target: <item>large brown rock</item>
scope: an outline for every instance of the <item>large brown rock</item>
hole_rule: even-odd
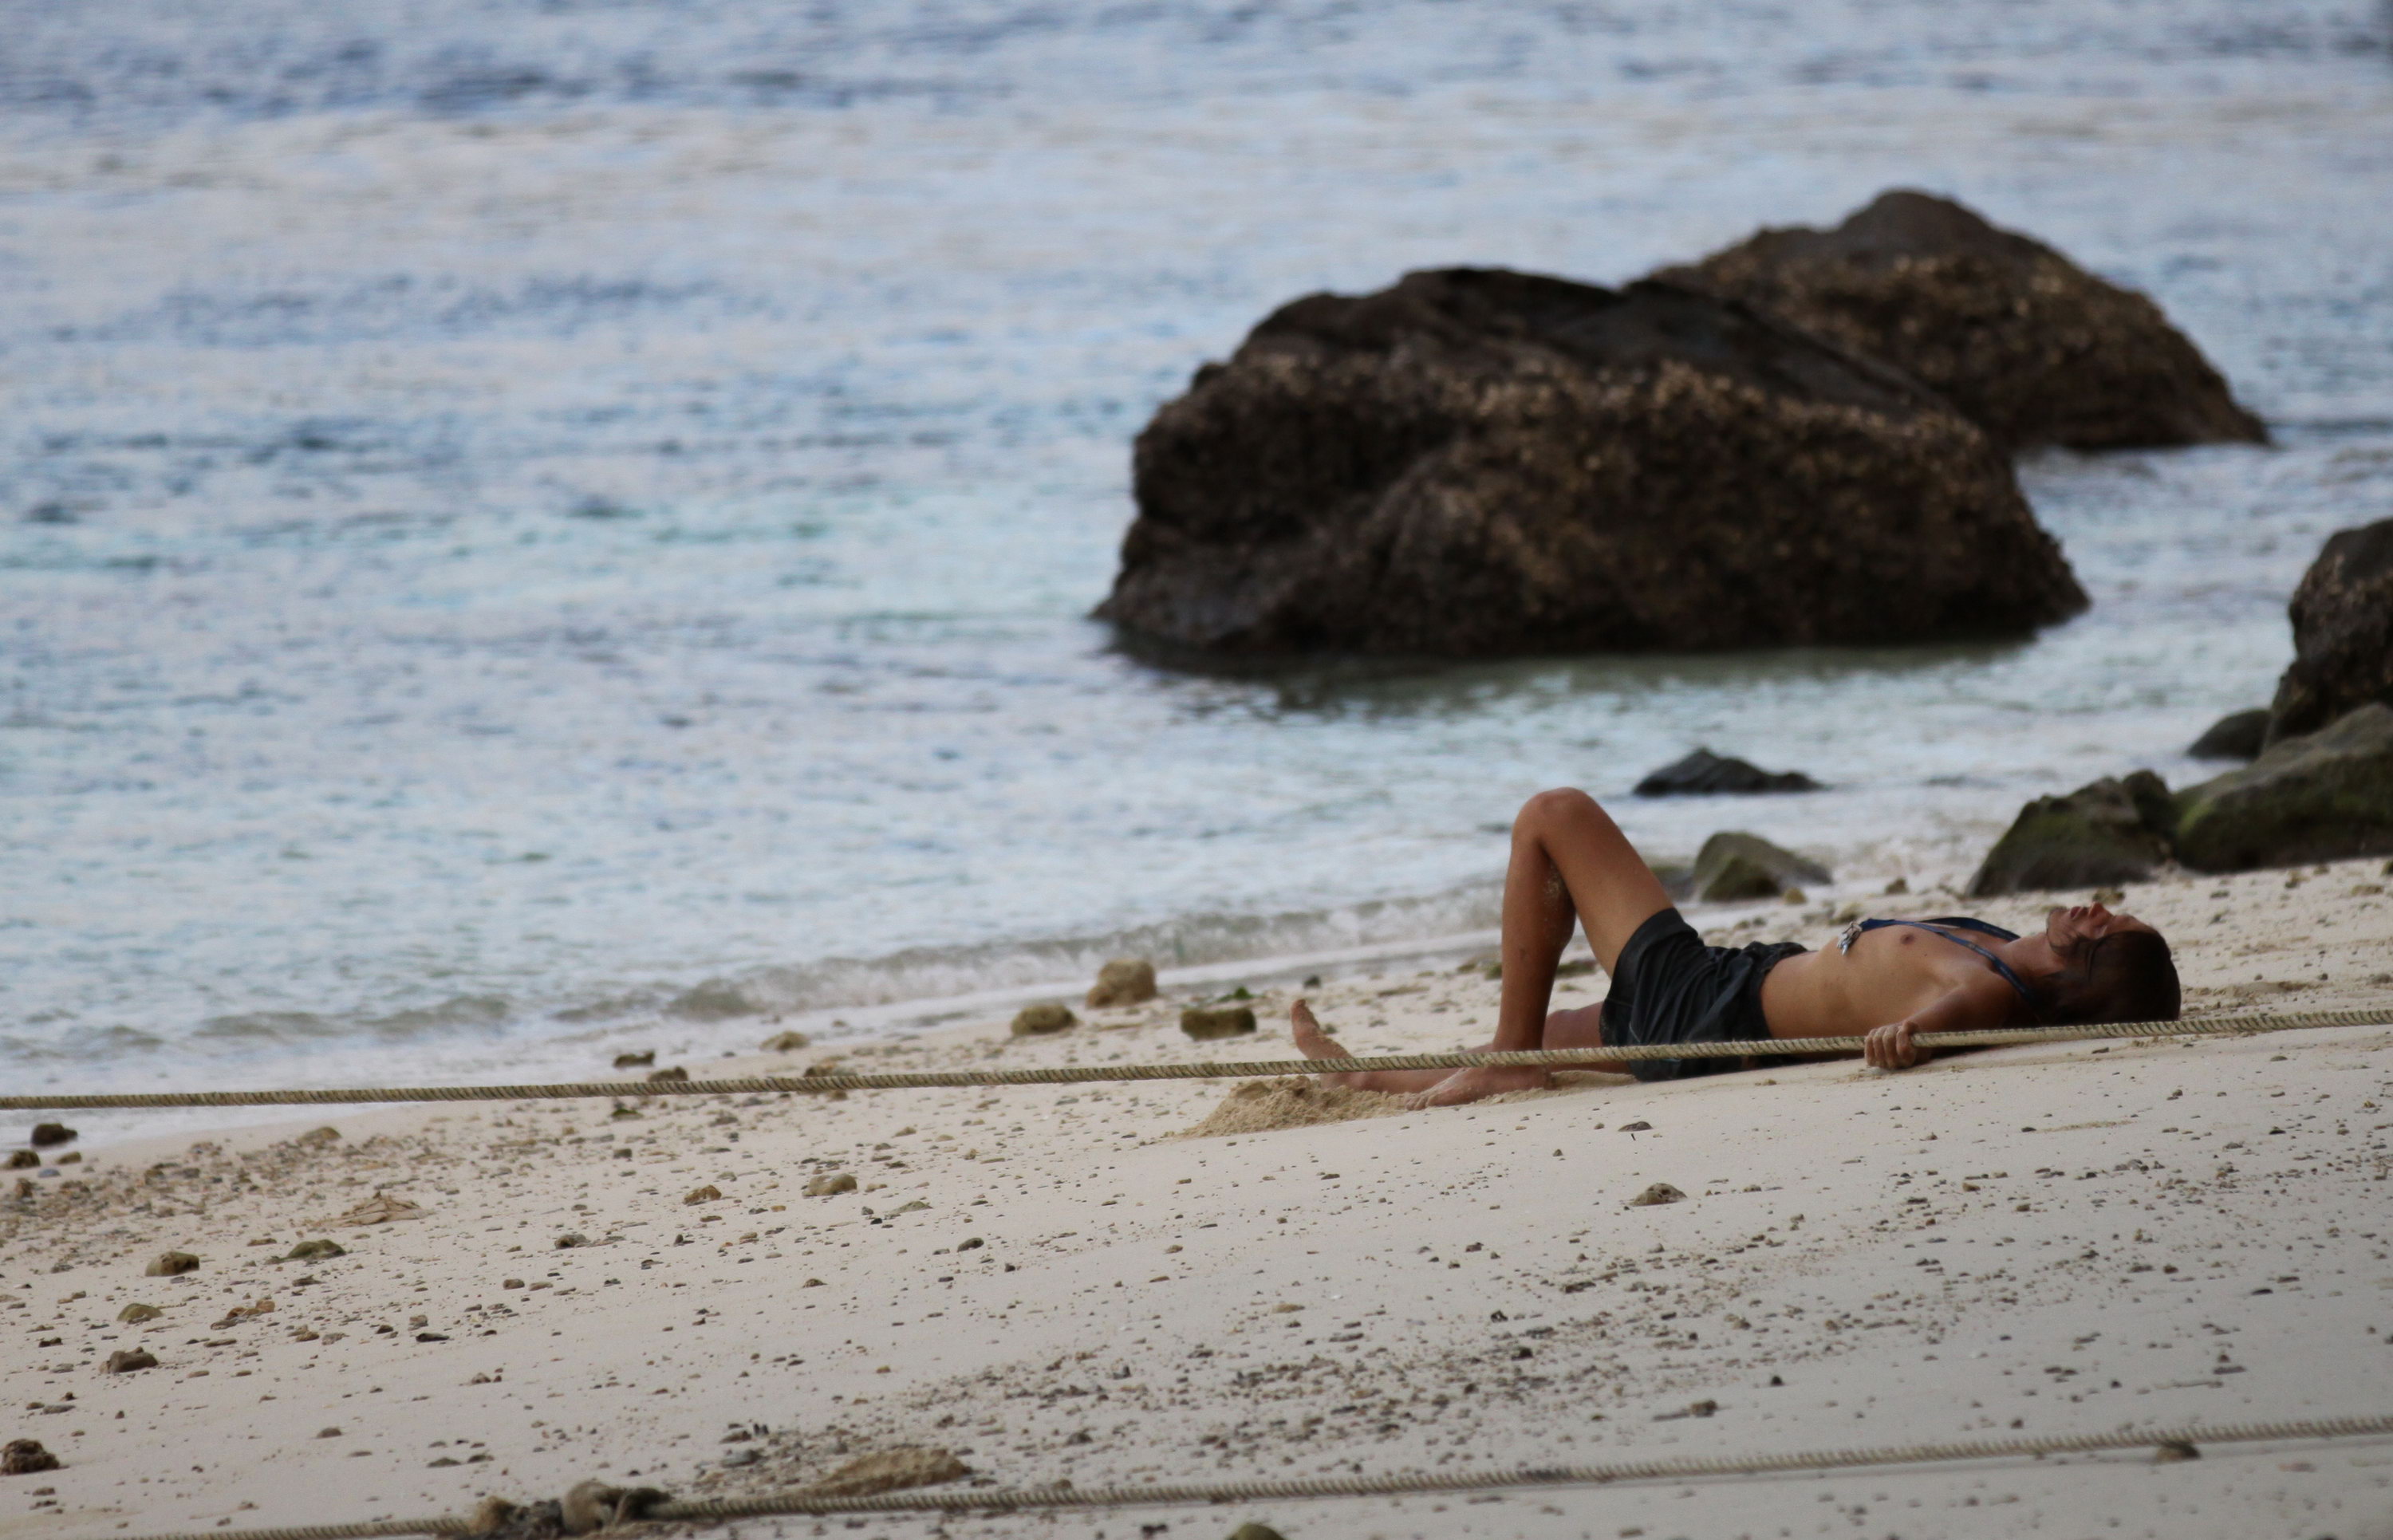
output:
[[[1097,610],[1135,636],[1220,654],[1353,652],[1468,657],[1569,650],[1702,649],[2021,634],[2080,611],[2086,600],[2055,543],[2035,523],[1998,448],[1946,403],[1898,372],[1844,355],[1740,304],[1652,281],[1612,290],[1494,268],[1411,273],[1392,289],[1359,297],[1316,294],[1289,304],[1259,324],[1226,365],[1209,365],[1140,434],[1133,464],[1137,506],[1112,594]]]
[[[1802,227],[1767,229],[1690,268],[1667,269],[1657,276],[1700,284],[1769,309],[1814,334],[1897,367],[1939,391],[2007,446],[2052,443],[2088,449],[2267,440],[2264,424],[2236,402],[2220,374],[2148,297],[2095,277],[2039,241],[1995,227],[1957,202],[1916,191],[1892,189],[1829,231]]]
[[[2393,853],[2393,708],[2372,700],[2316,733],[2275,742],[2252,763],[2178,794],[2176,853],[2183,865],[2200,871],[2221,872]]]
[[[2289,606],[2296,657],[2282,676],[2270,710],[2267,741],[2271,743],[2321,728],[2371,700],[2393,703],[2393,518],[2342,531],[2331,536],[2295,590]]]

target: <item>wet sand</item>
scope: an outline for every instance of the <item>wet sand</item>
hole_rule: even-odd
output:
[[[2372,1027],[2231,1039],[1996,1050],[1890,1077],[1840,1062],[1654,1087],[1598,1076],[1495,1105],[1310,1121],[1319,1098],[1247,1092],[1241,1132],[1193,1135],[1234,1089],[1206,1082],[655,1101],[404,1108],[305,1120],[98,1149],[0,1207],[0,1369],[13,1396],[6,1437],[41,1439],[65,1468],[0,1480],[0,1536],[263,1526],[468,1510],[483,1494],[547,1497],[591,1475],[700,1495],[794,1485],[889,1447],[947,1448],[985,1482],[1089,1484],[1515,1466],[2383,1412],[2393,1357],[2393,1220],[2386,1217],[2393,1030]],[[1669,1485],[1046,1516],[764,1522],[765,1533],[1218,1535],[1252,1518],[1296,1536],[2090,1533],[2308,1537],[2373,1533],[2393,1507],[2393,1441],[2210,1450],[2188,1464],[2122,1455]],[[2149,884],[2126,898],[2177,942],[2192,1011],[2347,1008],[2393,997],[2393,905],[2371,863]],[[856,1070],[1285,1055],[1286,990],[1253,1001],[1265,1030],[1236,1043],[1186,1042],[1172,998],[1020,1041],[993,1018],[840,1057]],[[1497,988],[1477,972],[1401,970],[1311,991],[1323,1021],[1361,1053],[1464,1046],[1490,1024]],[[1825,941],[1836,915],[1824,907],[1754,914],[1733,938]],[[422,1215],[353,1228],[328,1222],[385,1194]],[[693,1074],[804,1067],[826,1053],[690,1064]],[[1952,897],[1870,899],[1874,913],[1950,913]],[[277,1261],[306,1239],[333,1239],[345,1256]],[[180,1277],[143,1274],[169,1248],[200,1259]],[[1558,1004],[1600,997],[1600,974],[1565,981]],[[2017,924],[2043,902],[1999,901],[1978,911]],[[108,1375],[109,1354],[137,1348],[158,1366]],[[808,1198],[813,1177],[845,1172],[857,1190]],[[1656,1181],[1686,1201],[1629,1207]]]

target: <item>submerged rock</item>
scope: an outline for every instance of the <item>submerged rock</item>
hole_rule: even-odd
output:
[[[2270,710],[2268,743],[2319,730],[2370,700],[2393,704],[2393,518],[2331,535],[2297,586],[2289,606],[2296,658],[2282,676]]]
[[[2150,770],[2138,770],[2125,778],[2105,777],[2062,796],[2042,797],[2028,803],[1983,861],[1966,890],[1971,898],[2021,892],[2074,889],[2147,880],[2171,856],[2177,814],[2166,785]]]
[[[1012,1021],[1011,1032],[1013,1037],[1042,1036],[1066,1030],[1076,1024],[1077,1017],[1066,1007],[1057,1003],[1039,1003],[1024,1007]]]
[[[1191,1038],[1204,1040],[1252,1034],[1257,1031],[1257,1020],[1251,1007],[1209,1007],[1190,1006],[1182,1010],[1180,1023],[1183,1032]]]
[[[1157,994],[1156,972],[1153,962],[1141,959],[1120,959],[1107,961],[1100,970],[1096,980],[1085,997],[1085,1005],[1092,1010],[1136,1004],[1154,999]]]
[[[1899,373],[1846,355],[1736,302],[1650,281],[1616,291],[1498,268],[1417,271],[1377,294],[1305,296],[1260,322],[1227,364],[1209,365],[1140,434],[1132,467],[1137,508],[1112,594],[1096,612],[1138,638],[1206,653],[1262,655],[1322,651],[1474,657],[1551,651],[1723,648],[2022,634],[2081,611],[2087,601],[2055,543],[2034,522],[2001,450],[1947,403]]]
[[[2266,427],[2234,399],[2221,375],[2146,295],[2102,281],[2033,238],[1997,228],[1958,202],[1916,191],[1890,189],[1835,228],[1772,228],[1688,268],[1667,269],[1656,276],[1698,284],[1775,313],[1817,337],[1894,366],[1938,391],[2006,446],[2058,443],[2085,450],[2267,439]]]
[[[1805,882],[1824,884],[1834,881],[1829,869],[1748,832],[1720,831],[1709,837],[1698,854],[1690,883],[1695,899],[1707,903],[1734,902],[1785,895]]]
[[[2186,750],[2190,757],[2250,762],[2264,749],[2271,713],[2268,708],[2255,708],[2230,713],[2208,727]]]
[[[2190,789],[2177,798],[2177,855],[2186,866],[2210,873],[2393,853],[2393,708],[2371,701],[2319,732],[2273,743],[2252,763]]]
[[[1740,758],[1715,754],[1700,747],[1686,756],[1644,777],[1634,789],[1634,795],[1650,796],[1798,792],[1821,790],[1820,783],[1799,771],[1767,772]]]

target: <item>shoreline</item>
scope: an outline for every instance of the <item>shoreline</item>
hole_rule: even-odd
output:
[[[1987,1051],[1889,1077],[1840,1061],[1651,1086],[1603,1076],[1470,1108],[1301,1121],[1329,1112],[1302,1092],[1251,1096],[1235,1132],[1196,1137],[1237,1088],[1207,1081],[689,1099],[610,1117],[608,1103],[454,1103],[291,1116],[107,1142],[0,1212],[7,1375],[25,1394],[10,1436],[41,1438],[66,1468],[0,1485],[0,1535],[268,1525],[469,1509],[483,1494],[546,1497],[590,1475],[704,1496],[798,1484],[870,1452],[934,1446],[1005,1485],[1483,1468],[1674,1452],[1743,1452],[1977,1434],[2366,1412],[2386,1359],[2385,1189],[2393,1027]],[[1140,1513],[1196,1535],[1253,1517],[1304,1534],[1572,1533],[1654,1525],[1754,1533],[1886,1507],[1902,1533],[2002,1533],[2107,1510],[2141,1533],[2305,1536],[2383,1509],[2393,1445],[2368,1440],[2297,1451],[2221,1449],[2189,1466],[2100,1459],[1668,1486]],[[2151,883],[2128,894],[2177,944],[2190,1012],[2376,1003],[2393,918],[2375,861]],[[841,1059],[857,1069],[1214,1058],[1223,1045],[1183,1038],[1170,996],[1046,1038],[1013,1039],[997,1011],[894,1039],[716,1062],[731,1072]],[[1308,992],[1357,1052],[1460,1047],[1491,1017],[1497,989],[1479,971],[1380,965]],[[1824,940],[1824,904],[1707,926],[1712,938]],[[890,1519],[884,1532],[1027,1535],[1054,1518]],[[1288,988],[1265,985],[1241,1057],[1285,1052]],[[424,1216],[359,1228],[324,1222],[386,1192]],[[333,1239],[346,1256],[278,1263],[300,1239]],[[166,1248],[202,1259],[176,1278],[141,1273]],[[1563,980],[1558,1005],[1601,998],[1602,974]],[[107,1354],[136,1348],[158,1367],[105,1375]],[[2042,910],[2039,896],[1977,906],[1997,920]],[[1627,1206],[1651,1181],[1675,1184],[1685,1202]],[[1932,892],[1873,906],[1915,914],[1950,902]],[[857,1190],[809,1198],[808,1181],[839,1171]],[[112,1319],[132,1302],[165,1312],[146,1325]]]

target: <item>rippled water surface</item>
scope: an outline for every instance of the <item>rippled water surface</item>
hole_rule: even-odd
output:
[[[1524,793],[1561,781],[1612,793],[1699,741],[1834,783],[1812,798],[1625,807],[1631,833],[1665,855],[1729,823],[1820,852],[1858,881],[1963,868],[2024,797],[2143,763],[2185,779],[2181,746],[2217,712],[2264,699],[2289,653],[2283,598],[2327,531],[2393,513],[2393,72],[2384,12],[2368,5],[1302,5],[1270,8],[678,4],[0,4],[0,1079],[61,1087],[509,1074],[592,1064],[618,1038],[708,1052],[757,1036],[753,1009],[819,1009],[1068,977],[1123,945],[1187,962],[1438,934],[1488,922],[1505,822]],[[1153,408],[1272,306],[1308,289],[1377,287],[1411,266],[1494,262],[1614,281],[1777,223],[1830,220],[1895,183],[1945,190],[2158,297],[2273,425],[2278,446],[2031,460],[2022,479],[2096,599],[2091,613],[2025,646],[1187,677],[1142,666],[1089,620],[1127,518],[1127,442]]]

